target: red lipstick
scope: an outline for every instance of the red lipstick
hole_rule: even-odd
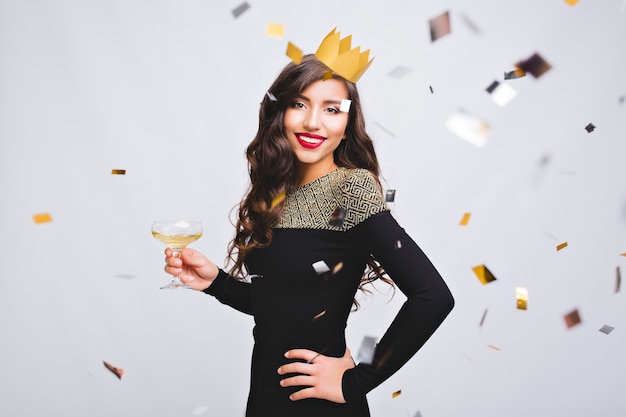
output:
[[[320,146],[324,142],[325,138],[322,136],[311,133],[305,132],[299,132],[295,134],[298,141],[301,146],[310,149],[314,149]]]

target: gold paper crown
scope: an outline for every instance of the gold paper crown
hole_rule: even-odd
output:
[[[336,32],[336,26],[322,41],[315,54],[316,57],[333,71],[354,84],[369,67],[374,58],[368,61],[369,57],[369,50],[360,53],[360,46],[351,50],[351,35],[340,40],[340,32]]]

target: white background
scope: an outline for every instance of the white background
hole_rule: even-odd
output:
[[[290,61],[285,55],[288,40],[310,53],[334,26],[373,53],[375,61],[359,82],[367,120],[382,163],[385,189],[397,189],[392,212],[438,267],[456,298],[456,308],[423,349],[399,372],[368,395],[374,417],[510,416],[626,416],[623,392],[626,382],[626,303],[624,291],[615,293],[617,267],[626,268],[626,163],[626,14],[623,0],[583,0],[573,8],[561,0],[462,0],[409,2],[405,0],[318,2],[294,1],[249,1],[251,8],[236,19],[231,12],[240,1],[180,0],[0,0],[0,231],[2,235],[0,298],[0,416],[243,416],[248,386],[252,320],[203,294],[158,290],[170,279],[163,270],[163,245],[151,237],[150,224],[156,218],[199,219],[206,232],[193,246],[221,264],[233,232],[231,211],[246,190],[247,178],[244,150],[256,131],[258,104],[280,69]],[[383,284],[369,296],[361,296],[362,309],[351,316],[347,341],[355,354],[364,335],[380,337],[404,299],[399,291],[391,300]],[[445,128],[447,118],[461,108],[476,115],[492,126],[487,145],[479,149]],[[503,81],[504,73],[536,52],[553,66],[544,76]],[[485,90],[495,80],[509,84],[519,93],[506,107],[497,106]],[[452,33],[431,43],[428,20],[449,10]],[[485,263],[498,280],[481,286],[471,267]],[[528,311],[516,310],[515,287],[529,289]],[[577,308],[583,323],[568,330],[562,317]],[[286,25],[283,39],[264,35],[269,22]],[[103,360],[127,371],[121,381],[103,366]],[[53,222],[35,225],[33,214],[50,213]],[[399,66],[411,70],[401,79],[388,75]],[[458,226],[465,212],[472,213],[468,226]],[[609,336],[598,331],[604,324],[616,328]],[[126,169],[125,176],[111,175],[111,169]],[[584,127],[591,122],[597,127],[591,134]]]

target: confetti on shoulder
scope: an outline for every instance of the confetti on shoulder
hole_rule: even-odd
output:
[[[34,222],[37,224],[52,222],[52,218],[50,214],[48,213],[40,213],[38,214],[34,214],[33,217]]]
[[[118,368],[110,364],[105,361],[103,361],[104,366],[108,369],[120,379],[121,379],[124,374],[125,374],[125,370],[124,369]]]
[[[126,170],[124,169],[112,169],[111,175],[124,175],[126,174]]]

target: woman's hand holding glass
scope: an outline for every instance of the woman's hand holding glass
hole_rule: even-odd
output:
[[[179,254],[175,254],[169,246],[165,251],[166,258],[165,259],[166,265],[164,269],[169,274],[179,277],[185,286],[195,290],[202,291],[209,287],[213,281],[217,276],[219,271],[218,267],[201,253],[191,248],[185,248]]]

